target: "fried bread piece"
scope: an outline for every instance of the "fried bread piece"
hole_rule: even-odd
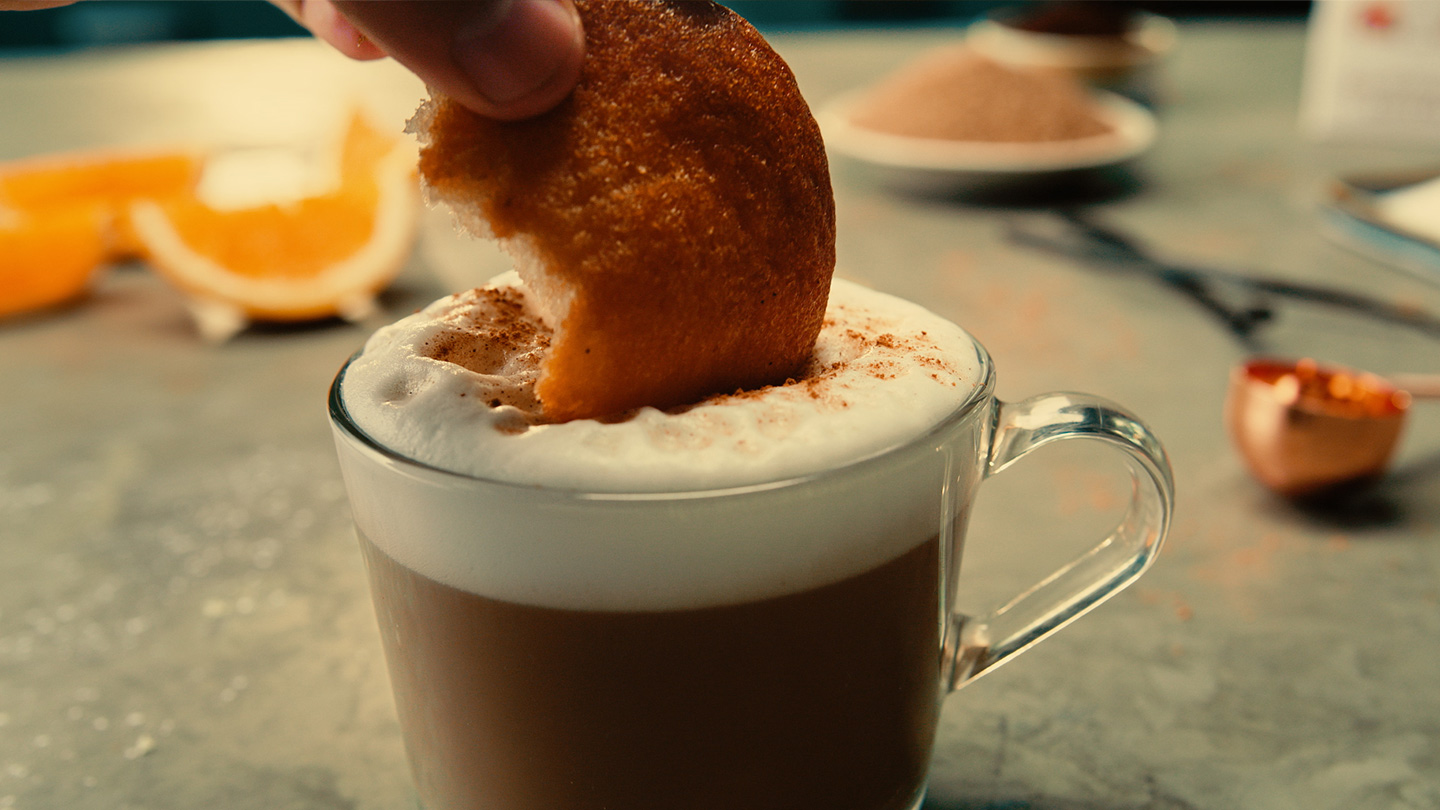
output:
[[[809,357],[823,319],[834,262],[834,203],[821,134],[786,64],[744,19],[709,1],[579,0],[588,52],[578,87],[558,108],[536,118],[511,123],[486,119],[441,96],[425,103],[410,124],[423,143],[419,170],[433,198],[448,204],[471,232],[500,238],[517,260],[517,269],[555,336],[536,388],[548,420],[608,416],[641,406],[668,407],[697,401],[707,396],[778,383],[795,374]]]

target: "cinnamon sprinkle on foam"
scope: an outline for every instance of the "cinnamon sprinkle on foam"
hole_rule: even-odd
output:
[[[551,337],[514,272],[497,278],[490,286],[442,299],[416,315],[379,331],[346,373],[346,399],[360,427],[400,453],[455,472],[528,484],[582,488],[594,491],[643,491],[740,485],[804,474],[868,455],[922,433],[966,402],[985,380],[979,356],[965,331],[916,305],[837,280],[819,339],[805,366],[778,384],[709,397],[696,403],[667,409],[639,408],[600,419],[548,420],[534,386]]]

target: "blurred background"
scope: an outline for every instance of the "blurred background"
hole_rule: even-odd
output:
[[[1240,373],[1253,357],[1307,358],[1387,375],[1440,372],[1440,0],[1318,0],[1312,2],[1077,2],[1069,8],[1145,10],[1132,47],[1034,24],[1048,3],[939,0],[732,0],[785,58],[821,123],[834,177],[837,269],[846,278],[919,303],[971,331],[996,360],[999,396],[1011,402],[1041,391],[1092,391],[1131,407],[1162,437],[1176,473],[1177,516],[1159,562],[1134,589],[945,705],[925,810],[1381,810],[1440,807],[1440,409],[1417,402],[1384,478],[1306,501],[1280,496],[1256,475],[1225,415],[1233,390],[1281,393]],[[267,1],[93,0],[0,18],[0,380],[0,810],[390,810],[415,806],[378,635],[326,418],[325,395],[336,370],[373,330],[447,293],[479,284],[512,264],[492,243],[459,235],[444,210],[377,203],[378,158],[334,190],[337,130],[411,147],[399,130],[424,94],[423,82],[392,61],[352,62],[316,41]],[[976,615],[1029,585],[1110,529],[1130,497],[1129,472],[1103,448],[1055,445],[987,483],[972,515],[956,607]],[[335,267],[394,274],[368,311],[348,287],[327,288],[336,315],[289,323],[233,293],[236,278],[290,279],[290,316],[315,278]],[[1009,56],[1021,84],[993,82],[994,70],[927,71],[907,92],[869,93],[921,57],[958,44],[983,48],[991,59]],[[855,99],[902,101],[867,121],[911,125],[939,109],[953,149],[908,143],[925,137],[853,126]],[[1125,55],[1039,74],[1036,38],[995,38],[999,28],[1103,41],[1061,45],[1066,55]],[[1092,121],[1103,102],[1118,137],[1024,140],[1077,110]],[[370,252],[376,210],[414,224],[411,244]],[[1006,137],[970,138],[964,124]]]
[[[299,36],[305,32],[277,8],[261,0],[214,2],[207,0],[111,0],[107,2],[85,2],[54,9],[5,16],[0,27],[0,49],[60,49],[154,41]],[[952,25],[970,20],[1004,4],[982,0],[736,0],[727,4],[759,27],[771,30],[877,25]],[[1134,6],[1174,18],[1298,18],[1307,15],[1311,3],[1294,0],[1269,0],[1253,2],[1155,2],[1135,2]]]

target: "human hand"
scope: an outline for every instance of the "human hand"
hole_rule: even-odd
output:
[[[271,0],[314,34],[351,58],[364,60],[392,56],[433,88],[484,116],[509,120],[530,117],[549,110],[566,97],[578,80],[584,56],[584,33],[572,0],[391,0]],[[68,4],[74,0],[0,0],[0,10],[38,9]]]
[[[566,97],[578,79],[584,55],[584,34],[572,0],[389,0],[380,3],[366,0],[271,0],[317,36],[353,59],[374,59],[389,55],[418,75],[427,85],[485,116],[510,120],[529,117],[549,110]]]

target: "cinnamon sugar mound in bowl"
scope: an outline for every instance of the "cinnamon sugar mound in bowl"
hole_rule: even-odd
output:
[[[577,1],[588,43],[579,87],[558,109],[518,123],[487,120],[440,96],[427,101],[410,124],[422,141],[420,172],[433,198],[449,205],[469,231],[503,240],[544,323],[555,331],[535,389],[549,421],[605,416],[647,405],[663,408],[698,401],[713,394],[779,383],[801,370],[813,349],[824,315],[834,260],[834,207],[825,152],[817,126],[786,65],[747,22],[712,2]]]
[[[851,123],[866,129],[910,137],[959,141],[1026,143],[1068,141],[1108,134],[1113,129],[1099,114],[1097,106],[1076,78],[1060,72],[1006,66],[978,54],[963,45],[934,51],[901,68],[872,87],[850,112]]]

